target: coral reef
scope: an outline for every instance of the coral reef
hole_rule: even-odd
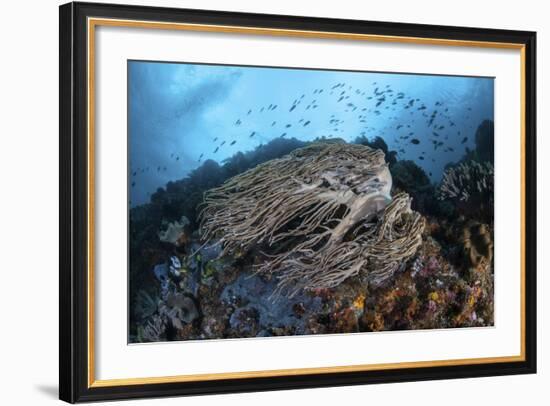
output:
[[[142,328],[138,328],[138,332],[137,337],[138,342],[156,342],[165,340],[166,338],[165,331],[166,333],[166,325],[164,319],[160,316],[155,314],[150,317]]]
[[[413,161],[398,160],[382,139],[358,137],[353,144],[323,139],[312,143],[277,139],[248,153],[238,153],[221,164],[208,160],[182,180],[169,183],[154,194],[149,204],[132,208],[130,212],[130,342],[146,342],[341,333],[399,330],[490,326],[494,324],[493,215],[492,122],[483,122],[476,132],[476,149],[467,152],[458,163],[450,164],[439,187],[431,183],[423,169]]]
[[[165,299],[159,308],[159,314],[169,321],[176,329],[182,329],[184,324],[188,324],[198,318],[199,314],[196,306],[192,298],[181,293],[173,293],[171,292],[167,294]]]
[[[485,161],[493,163],[494,161],[494,122],[490,120],[484,120],[479,126],[476,131],[475,137],[476,149],[476,156],[479,161]]]
[[[360,136],[355,139],[354,143],[367,146],[374,149],[379,149],[383,151],[385,155],[385,159],[391,168],[397,161],[397,151],[389,150],[388,146],[382,137],[377,136],[370,140],[364,136]]]
[[[444,174],[437,193],[438,200],[450,200],[454,201],[458,209],[471,215],[477,213],[492,216],[493,204],[494,170],[493,165],[489,162],[480,163],[474,160],[469,160],[447,169]]]
[[[136,296],[134,303],[134,313],[139,316],[139,320],[144,320],[148,318],[154,314],[157,310],[157,300],[144,290],[140,290]]]
[[[493,242],[490,229],[488,225],[480,223],[471,219],[463,228],[461,239],[463,243],[466,258],[468,259],[470,265],[474,267],[479,266],[482,262],[491,263],[493,256]]]
[[[214,245],[200,247],[197,234],[190,249],[194,252],[200,248],[200,254],[180,256],[181,267],[178,274],[167,271],[168,284],[158,299],[158,309],[151,315],[145,317],[135,341],[144,342],[163,340],[256,337],[377,331],[485,326],[493,324],[493,300],[492,263],[486,258],[470,265],[467,251],[456,251],[466,268],[449,260],[449,248],[455,245],[442,245],[429,235],[433,227],[428,226],[412,261],[401,262],[390,283],[375,287],[365,279],[358,276],[348,278],[334,288],[319,288],[298,292],[294,296],[274,301],[270,299],[278,290],[277,279],[256,272],[253,265],[262,260],[262,253],[256,252],[246,261],[232,257],[228,260],[216,259],[221,249]],[[475,231],[483,227],[472,223],[472,235],[484,235]],[[457,242],[463,240],[463,236],[453,231]],[[164,268],[170,268],[170,258]]]
[[[393,275],[399,264],[413,255],[420,243],[424,223],[420,215],[410,210],[410,198],[403,193],[392,199],[390,195],[392,179],[382,151],[363,146],[337,142],[319,142],[297,150],[280,159],[269,161],[229,180],[220,187],[205,193],[205,206],[201,213],[201,232],[204,240],[218,239],[223,248],[223,255],[241,255],[262,244],[270,253],[258,268],[259,272],[276,276],[278,282],[278,291],[293,296],[303,289],[327,288],[337,286],[346,279],[363,271],[370,282],[380,285]]]
[[[494,122],[491,120],[485,120],[477,127],[475,135],[475,142],[476,148],[472,150],[467,149],[467,152],[464,158],[464,161],[469,160],[475,160],[479,162],[487,162],[494,163]]]
[[[182,245],[185,241],[185,227],[190,224],[188,219],[183,215],[180,220],[169,223],[167,229],[158,233],[160,241],[172,244],[177,246]]]
[[[409,160],[400,160],[391,169],[392,176],[395,186],[406,191],[412,195],[419,194],[428,189],[430,185],[430,181],[424,170],[413,161]]]
[[[258,146],[255,150],[245,153],[239,152],[230,158],[224,161],[222,165],[212,160],[206,160],[201,166],[194,170],[186,178],[173,182],[168,182],[165,188],[160,188],[152,195],[151,200],[153,206],[160,208],[165,218],[172,221],[179,219],[182,214],[188,219],[192,229],[196,229],[197,208],[202,201],[204,192],[209,189],[219,186],[226,180],[264,162],[281,157],[298,148],[303,147],[307,143],[294,139],[275,139],[264,145]]]
[[[406,191],[412,198],[412,209],[421,213],[430,213],[442,215],[446,215],[449,210],[439,201],[433,198],[435,193],[435,189],[425,171],[413,161],[409,160],[401,160],[390,166],[393,182],[393,192]]]
[[[159,280],[151,270],[154,266],[167,262],[169,256],[175,253],[185,254],[188,245],[185,241],[191,237],[189,231],[197,230],[197,206],[202,202],[205,191],[220,185],[229,178],[245,171],[263,162],[283,156],[296,149],[304,146],[308,143],[294,139],[283,139],[277,138],[248,152],[236,154],[221,165],[213,161],[208,160],[180,180],[169,182],[164,188],[160,188],[151,197],[150,203],[131,208],[129,219],[129,245],[130,277],[129,287],[132,304],[140,291],[144,290],[153,297],[157,294],[157,285],[166,283]],[[159,240],[159,232],[163,235],[167,232],[169,223],[180,222],[183,215],[190,221],[185,233],[180,234],[181,239],[177,245]],[[130,316],[130,324],[133,337],[137,337],[137,326],[141,322],[140,315],[132,309]]]

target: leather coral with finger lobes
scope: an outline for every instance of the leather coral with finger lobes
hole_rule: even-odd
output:
[[[260,249],[264,257],[256,266],[257,272],[277,279],[277,294],[292,296],[303,290],[335,287],[350,277],[360,275],[373,285],[379,285],[389,280],[402,265],[415,254],[422,241],[425,222],[422,216],[411,209],[411,199],[405,192],[391,196],[392,177],[382,151],[368,146],[335,141],[325,142],[321,141],[296,150],[281,158],[268,161],[230,179],[220,186],[206,192],[200,214],[200,230],[202,240],[222,244],[221,255],[242,256],[255,249]]]

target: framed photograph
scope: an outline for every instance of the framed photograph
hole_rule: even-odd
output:
[[[68,402],[298,388],[530,373],[536,372],[536,293],[535,32],[531,32],[69,2],[60,7],[60,398]]]

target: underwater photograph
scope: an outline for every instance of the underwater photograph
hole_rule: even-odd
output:
[[[128,62],[128,343],[353,333],[494,326],[494,77],[480,77],[162,62],[132,60]]]

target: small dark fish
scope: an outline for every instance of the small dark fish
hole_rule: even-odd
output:
[[[179,161],[179,156],[178,157],[177,155],[176,160]],[[148,167],[147,170],[149,169]]]
[[[218,137],[215,137],[213,141],[216,142],[218,139]]]
[[[236,140],[233,140],[229,145],[231,146],[235,144],[236,142]]]
[[[417,157],[421,160],[424,160],[424,157],[422,156]]]
[[[248,115],[250,115],[252,111],[251,109],[250,109],[247,114]]]
[[[219,147],[216,147],[216,148],[213,153],[217,153],[219,149]]]
[[[287,125],[284,127],[289,128],[291,127],[291,124],[285,124]]]
[[[432,172],[429,172],[429,176],[432,176]]]
[[[415,145],[416,145],[420,144],[420,140],[419,140],[415,138],[412,138],[410,142]]]
[[[134,187],[135,187],[135,182],[132,182],[131,186]]]
[[[254,131],[248,136],[251,138],[255,135],[256,132]]]
[[[240,119],[237,119],[235,123],[235,125],[240,125],[242,123]]]
[[[285,133],[282,133],[280,137],[281,138],[285,137],[287,135],[286,131]]]
[[[137,172],[134,171],[132,175],[132,176],[136,176]]]
[[[271,125],[271,126],[275,126],[276,122],[277,121],[273,121]]]
[[[220,147],[224,145],[226,142],[227,141],[223,141],[220,145]]]
[[[297,105],[295,103],[289,110],[289,112],[291,112],[295,109]]]
[[[469,137],[464,137],[462,141],[461,140],[461,144],[463,144],[467,142],[468,138]]]
[[[395,128],[398,130],[404,126],[400,124],[401,125],[399,125]]]
[[[310,124],[310,121],[309,120],[305,122],[303,126],[305,127],[306,126]]]

